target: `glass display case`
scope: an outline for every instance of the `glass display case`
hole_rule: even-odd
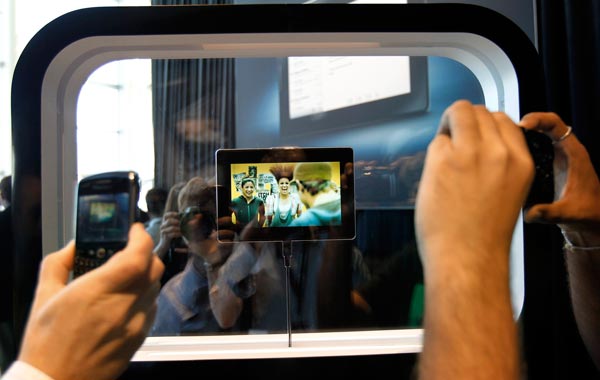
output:
[[[225,253],[221,264],[232,271],[226,282],[241,303],[232,322],[205,311],[210,302],[210,289],[199,280],[210,268],[194,270],[202,255],[191,249],[171,247],[163,258],[174,269],[163,286],[164,313],[133,360],[154,361],[317,357],[415,353],[421,351],[423,303],[423,275],[414,237],[413,206],[427,145],[435,133],[443,110],[455,100],[466,99],[506,113],[516,120],[536,106],[531,96],[540,79],[536,70],[535,51],[524,34],[498,14],[478,7],[454,5],[276,5],[88,8],[65,15],[45,27],[26,48],[15,73],[13,101],[17,187],[36,186],[41,190],[38,199],[20,199],[22,209],[40,208],[42,216],[21,220],[20,251],[52,252],[74,237],[74,199],[77,180],[87,175],[110,170],[136,170],[142,180],[141,200],[150,188],[171,189],[194,178],[206,185],[220,183],[216,151],[225,150],[256,152],[276,148],[298,153],[307,148],[334,149],[351,148],[350,166],[335,164],[326,182],[338,192],[352,186],[352,234],[340,239],[328,232],[284,243],[281,234],[267,235],[258,246],[238,229],[232,241],[218,242]],[[315,159],[282,157],[265,161],[252,156],[227,174],[232,182],[237,172],[252,178],[256,196],[263,201],[282,197],[288,185],[280,186],[270,164],[297,164],[312,161],[340,162],[338,158]],[[511,288],[515,319],[520,315],[525,295],[523,226],[520,220],[514,232],[511,253]],[[25,253],[18,265],[25,273],[34,272],[35,257]],[[458,23],[466,15],[489,21],[490,25]],[[242,187],[232,186],[227,198],[242,196]],[[30,285],[20,290],[25,311]],[[18,281],[31,284],[34,274],[23,274]],[[97,87],[100,76],[105,84],[114,79],[118,85]],[[42,233],[32,232],[31,223],[39,223]],[[306,212],[310,207],[297,201],[296,206]],[[184,214],[181,203],[174,211]]]

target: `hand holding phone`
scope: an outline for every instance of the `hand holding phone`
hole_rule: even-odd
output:
[[[76,246],[75,263],[73,273],[75,278],[103,264],[113,255],[125,247],[130,227],[137,219],[137,203],[139,198],[140,186],[138,173],[131,171],[119,171],[102,173],[86,177],[79,182],[77,195],[76,232],[75,242]]]

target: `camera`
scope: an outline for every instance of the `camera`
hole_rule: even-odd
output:
[[[200,232],[201,236],[205,239],[209,237],[212,231],[216,227],[214,219],[214,213],[203,210],[197,206],[191,206],[186,208],[183,212],[179,214],[180,220],[180,228],[182,235],[189,239],[193,234],[195,232]],[[199,219],[199,224],[194,225],[190,223],[195,219]]]
[[[535,176],[524,206],[525,210],[535,204],[546,203],[551,203],[554,199],[554,175],[553,171],[554,151],[551,138],[542,133],[522,128],[527,144],[535,165]]]
[[[213,231],[218,229],[216,224],[220,224],[219,229],[231,229],[230,216],[231,214],[228,207],[229,201],[229,196],[226,189],[221,186],[216,186],[212,185],[202,189],[197,195],[197,200],[196,204],[186,208],[179,214],[181,234],[188,239],[193,236],[207,238],[211,235]],[[226,205],[217,208],[217,198]],[[217,215],[220,210],[221,214]]]

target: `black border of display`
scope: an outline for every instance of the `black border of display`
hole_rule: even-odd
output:
[[[216,151],[217,173],[217,185],[227,189],[226,194],[231,194],[231,164],[273,163],[326,162],[340,162],[340,179],[344,178],[340,184],[342,219],[341,225],[308,226],[304,227],[247,227],[244,231],[240,231],[240,240],[245,241],[287,241],[310,240],[341,240],[354,238],[356,221],[353,172],[352,168],[354,157],[352,148],[346,147],[337,147],[333,148],[274,148],[252,149],[220,149]],[[218,207],[227,207],[229,203],[217,200]],[[219,210],[218,215],[228,214],[227,210]]]

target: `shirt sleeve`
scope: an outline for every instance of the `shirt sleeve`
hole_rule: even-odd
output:
[[[2,376],[0,379],[3,380],[54,380],[53,378],[47,375],[43,372],[27,363],[22,361],[15,361]]]
[[[224,280],[236,296],[243,299],[250,297],[256,292],[256,286],[254,277],[251,272],[257,261],[253,249],[250,244],[245,243],[241,243],[236,246],[234,251],[225,264],[221,268],[222,274],[219,280]]]
[[[266,216],[270,216],[274,214],[274,195],[269,195],[266,197],[265,206],[265,214]]]

